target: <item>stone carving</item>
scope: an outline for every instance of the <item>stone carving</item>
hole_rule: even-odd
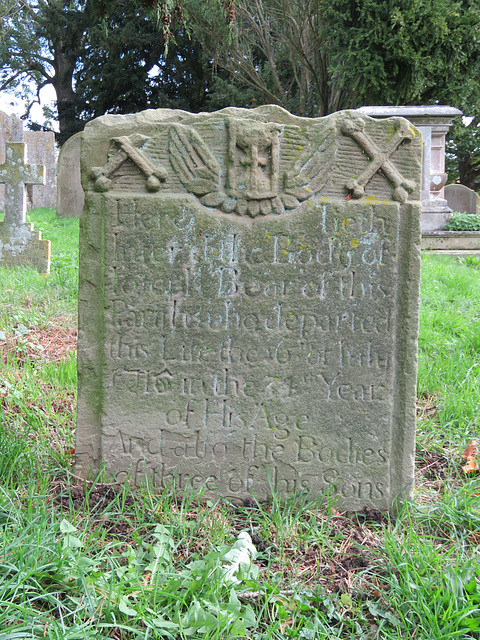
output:
[[[56,145],[54,132],[38,131],[24,131],[24,132],[24,141],[27,147],[27,157],[29,162],[33,164],[44,164],[46,168],[45,185],[27,185],[27,208],[55,208],[56,204],[57,178]]]
[[[226,118],[224,122],[226,133],[224,150],[227,156],[226,171],[221,174],[218,160],[196,130],[183,124],[168,125],[168,144],[170,165],[186,190],[196,196],[204,206],[239,215],[247,215],[253,218],[259,215],[277,214],[296,209],[303,202],[319,194],[326,184],[335,160],[335,121],[327,130],[323,127],[320,135],[307,138],[301,128],[292,125],[284,127],[274,123],[259,123],[246,125],[243,121],[233,118]],[[154,192],[159,191],[163,183],[168,182],[168,171],[164,166],[155,166],[153,148],[162,144],[162,136],[150,138],[137,135],[113,139],[115,149],[111,151],[108,163],[102,167],[94,167],[91,172],[95,190],[105,192],[115,187],[111,178],[125,161],[133,163],[145,177],[147,190]],[[285,148],[296,145],[294,157],[282,159]],[[283,174],[279,169],[283,163]]]
[[[327,491],[348,509],[360,509],[369,503],[385,510],[410,493],[414,472],[416,338],[419,296],[421,139],[418,135],[394,150],[388,145],[403,121],[364,119],[363,134],[376,161],[341,127],[354,117],[346,112],[319,119],[297,118],[274,106],[252,110],[228,109],[218,113],[198,115],[159,109],[129,116],[106,116],[89,123],[82,134],[82,178],[86,193],[80,238],[77,457],[77,472],[85,477],[103,468],[119,480],[148,481],[160,488],[192,489],[242,502],[254,493],[259,500],[268,499],[272,489],[286,494],[306,490],[317,496]],[[344,184],[353,177],[363,184],[364,198],[349,198]],[[410,180],[414,187],[407,202],[392,200],[392,191]],[[364,174],[372,163],[379,164],[374,174]]]
[[[463,115],[461,111],[455,108],[444,105],[436,105],[434,106],[372,106],[359,108],[357,112],[377,118],[385,118],[395,116],[400,116],[410,121],[421,133],[423,150],[422,155],[422,187],[421,191],[422,209],[422,228],[423,232],[443,229],[451,211],[446,199],[443,186],[446,180],[445,165],[445,138],[453,118]]]
[[[26,145],[21,142],[6,143],[5,162],[0,167],[0,183],[5,184],[5,215],[4,222],[0,224],[0,264],[7,266],[30,264],[36,267],[40,272],[48,273],[50,260],[50,241],[41,239],[41,232],[33,232],[33,225],[26,222],[26,184],[45,184],[45,165],[32,165],[26,163]]]
[[[153,193],[170,189],[174,172],[179,181],[179,187],[194,195],[203,206],[230,214],[255,217],[292,211],[322,193],[332,175],[337,158],[338,143],[336,136],[337,124],[344,134],[352,138],[371,160],[366,168],[355,178],[350,178],[345,184],[345,190],[357,199],[366,195],[365,188],[375,174],[379,172],[393,185],[393,199],[405,203],[414,189],[412,181],[404,178],[392,160],[392,156],[401,144],[409,142],[414,137],[413,130],[406,121],[397,118],[393,124],[395,131],[382,150],[364,131],[364,121],[357,117],[340,116],[327,126],[312,127],[308,135],[303,127],[267,122],[245,123],[238,118],[226,117],[219,124],[224,131],[223,148],[210,147],[197,130],[183,123],[165,124],[163,133],[149,137],[141,134],[113,138],[107,165],[92,168],[90,174],[94,189],[99,192],[121,189],[147,190]],[[168,161],[159,164],[159,149],[168,144]],[[136,170],[137,178],[132,177],[132,170]],[[127,164],[131,165],[130,171],[125,170]],[[124,173],[119,171],[124,165]]]
[[[103,167],[95,167],[91,169],[91,175],[94,180],[94,187],[97,192],[107,192],[112,186],[111,176],[128,160],[132,162],[141,172],[144,176],[146,180],[146,186],[149,191],[154,192],[159,190],[162,182],[165,182],[167,175],[166,171],[161,167],[156,167],[145,154],[140,151],[138,147],[145,144],[148,138],[142,135],[137,135],[129,137],[123,136],[112,139],[118,150],[111,155],[108,163]]]
[[[375,142],[364,133],[365,122],[360,119],[351,119],[342,123],[342,132],[352,137],[366,154],[370,157],[371,161],[367,168],[356,178],[348,181],[345,186],[354,198],[362,198],[365,194],[365,186],[377,171],[381,170],[394,186],[393,199],[405,203],[416,186],[412,180],[405,180],[389,159],[401,143],[411,141],[415,134],[407,122],[398,120],[395,125],[396,131],[383,149],[379,149]]]

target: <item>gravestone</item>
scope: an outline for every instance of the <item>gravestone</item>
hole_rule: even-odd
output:
[[[178,490],[205,488],[206,496],[223,496],[240,503],[253,493],[262,501],[274,490],[287,495],[306,490],[317,496],[329,490],[345,508],[358,509],[368,503],[384,510],[410,495],[413,479],[420,246],[421,137],[404,118],[377,120],[344,111],[318,120],[296,117],[278,107],[271,106],[250,110],[228,108],[216,113],[194,115],[181,111],[161,110],[126,116],[104,116],[86,125],[82,143],[82,179],[87,198],[81,224],[79,320],[79,383],[76,456],[77,472],[86,477],[103,467],[119,480],[150,481],[160,488],[172,485]]]
[[[83,210],[84,198],[84,192],[81,184],[80,167],[80,158],[81,136],[81,132],[72,136],[65,142],[60,151],[58,160],[57,193],[56,215],[60,217],[75,217],[79,218]]]
[[[24,130],[24,140],[27,147],[27,156],[30,163],[46,165],[45,185],[36,185],[32,184],[27,186],[27,204],[29,208],[55,208],[56,204],[56,153],[55,134],[51,131],[32,131]]]
[[[461,184],[450,184],[445,187],[445,196],[449,207],[455,212],[474,214],[480,213],[480,196],[473,190]]]
[[[4,221],[0,223],[0,266],[4,267],[29,265],[33,267],[42,273],[48,273],[50,266],[50,241],[42,239],[41,232],[34,231],[33,224],[26,222],[26,185],[33,184],[44,184],[45,178],[45,167],[41,165],[28,164],[26,160],[26,146],[23,141],[23,130],[21,121],[14,116],[3,118],[6,114],[2,114],[2,124],[6,122],[10,127],[4,129],[9,139],[0,150],[2,154],[0,168],[0,183],[4,188]]]
[[[0,162],[4,162],[5,156],[5,148],[6,142],[23,142],[23,123],[21,119],[14,114],[8,114],[0,110]],[[0,184],[0,210],[4,210],[5,192],[5,188],[3,184]]]
[[[9,115],[0,111],[0,158],[5,158],[5,145],[9,142],[24,142],[27,146],[27,161],[32,164],[43,164],[46,168],[45,184],[33,185],[27,185],[27,208],[37,207],[54,208],[56,204],[56,157],[55,136],[53,132],[23,131],[23,122],[19,117],[13,114]],[[5,191],[3,183],[0,187],[0,210],[3,210],[5,203]]]
[[[23,123],[21,119],[14,114],[8,114],[0,110],[0,131],[3,133],[0,137],[0,151],[3,155],[5,151],[5,141],[18,141],[23,138]]]

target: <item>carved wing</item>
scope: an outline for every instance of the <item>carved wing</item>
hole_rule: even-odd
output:
[[[334,123],[329,127],[325,132],[325,125],[319,125],[317,132],[314,128],[309,129],[309,142],[305,145],[305,137],[300,127],[288,127],[288,141],[290,148],[296,149],[296,153],[293,158],[289,169],[284,173],[282,198],[285,208],[292,209],[298,207],[300,203],[319,193],[325,187],[335,163],[336,149],[336,128]]]
[[[187,126],[179,124],[175,124],[170,127],[169,138],[169,150],[170,162],[178,177],[187,190],[199,197],[201,203],[209,207],[219,207],[225,199],[226,195],[220,184],[220,165],[198,133],[193,129]]]

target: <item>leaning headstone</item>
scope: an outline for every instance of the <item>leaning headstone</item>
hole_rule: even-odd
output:
[[[72,136],[65,142],[60,151],[58,160],[57,183],[57,197],[56,214],[60,217],[75,217],[79,218],[82,212],[84,203],[84,192],[81,184],[80,167],[80,155],[81,139],[82,133],[81,132]]]
[[[473,190],[461,184],[450,184],[445,187],[445,195],[448,205],[452,211],[457,212],[473,214],[480,213],[480,196]]]
[[[287,494],[308,490],[315,496],[330,491],[346,509],[359,509],[368,503],[384,510],[410,495],[413,479],[420,246],[421,135],[402,117],[379,121],[347,111],[318,119],[299,118],[273,106],[249,110],[230,108],[216,113],[193,115],[181,111],[159,110],[128,116],[105,116],[86,125],[82,142],[82,177],[87,199],[81,224],[79,320],[79,386],[76,457],[77,471],[85,477],[104,467],[111,476],[139,483],[147,477],[154,485],[182,490],[204,488],[207,496],[224,496],[240,503],[253,494],[261,501],[276,491]]]
[[[26,222],[26,184],[43,184],[45,180],[45,167],[41,165],[26,164],[26,145],[22,142],[6,142],[4,162],[0,166],[0,182],[5,185],[4,221],[0,223],[0,266],[4,267],[29,265],[33,267],[42,273],[48,273],[50,265],[50,241],[41,239],[41,232],[32,230],[34,225]]]
[[[24,140],[27,146],[28,162],[35,164],[43,164],[46,168],[46,177],[44,185],[28,185],[27,190],[27,203],[29,208],[55,208],[56,204],[56,153],[55,136],[54,132],[48,131],[30,131],[26,130],[24,133]]]

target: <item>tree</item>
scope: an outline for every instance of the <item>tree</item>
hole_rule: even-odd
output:
[[[9,10],[1,14],[0,47],[0,91],[15,88],[26,96],[30,87],[34,85],[37,98],[42,87],[52,83],[56,93],[60,143],[82,128],[87,120],[107,112],[124,113],[157,106],[179,106],[196,110],[204,105],[209,75],[197,44],[187,37],[184,29],[175,34],[177,39],[171,39],[174,23],[177,27],[181,20],[177,13],[176,23],[170,20],[168,29],[158,28],[158,24],[150,16],[151,11],[127,0],[111,0],[102,3],[97,0],[9,0]],[[172,43],[165,55],[165,32]],[[165,12],[175,5],[165,0]],[[168,12],[162,17],[167,21]],[[32,97],[27,112],[33,102]]]
[[[121,11],[109,16],[105,23],[89,30],[87,43],[78,60],[74,74],[77,116],[84,122],[105,113],[129,113],[148,108],[166,107],[179,108],[197,111],[206,107],[207,88],[210,76],[198,44],[183,32],[176,33],[174,46],[170,46],[166,54],[163,35],[148,18],[137,13],[130,15],[126,12]]]
[[[349,0],[331,0],[323,15],[328,24],[337,25],[329,40],[333,66],[337,69],[339,82],[342,87],[355,85],[353,106],[364,104],[447,104],[461,109],[472,120],[466,125],[461,117],[456,119],[449,133],[447,163],[450,180],[458,179],[468,187],[479,190],[480,183],[480,3],[467,0],[397,0],[353,2]]]
[[[430,104],[450,104],[475,117],[467,131],[460,122],[455,127],[457,145],[453,148],[458,156],[461,180],[469,185],[477,184],[480,174],[478,125],[480,112],[480,3],[469,0],[236,0],[236,14],[231,38],[226,37],[225,22],[209,6],[208,0],[202,3],[191,0],[190,16],[194,31],[208,53],[218,66],[228,71],[231,83],[253,92],[256,101],[276,103],[300,115],[321,116],[343,108],[353,108],[367,104],[411,105]]]
[[[29,86],[35,86],[37,100],[42,87],[52,83],[57,97],[57,108],[60,131],[66,137],[79,129],[75,115],[75,95],[73,85],[73,78],[76,62],[84,44],[84,38],[90,17],[88,0],[68,0],[64,2],[60,0],[17,0],[15,13],[2,18],[2,36],[0,42],[0,90],[11,89],[23,90],[26,96],[29,91]],[[27,109],[27,115],[35,98],[31,98]]]
[[[299,115],[320,116],[342,108],[351,101],[352,90],[348,87],[339,87],[336,78],[336,71],[332,68],[322,25],[324,0],[235,0],[235,20],[232,25],[226,24],[224,17],[214,10],[209,2],[197,3],[192,0],[189,12],[193,32],[217,66],[228,71],[232,84],[252,91],[256,102],[277,104]]]

